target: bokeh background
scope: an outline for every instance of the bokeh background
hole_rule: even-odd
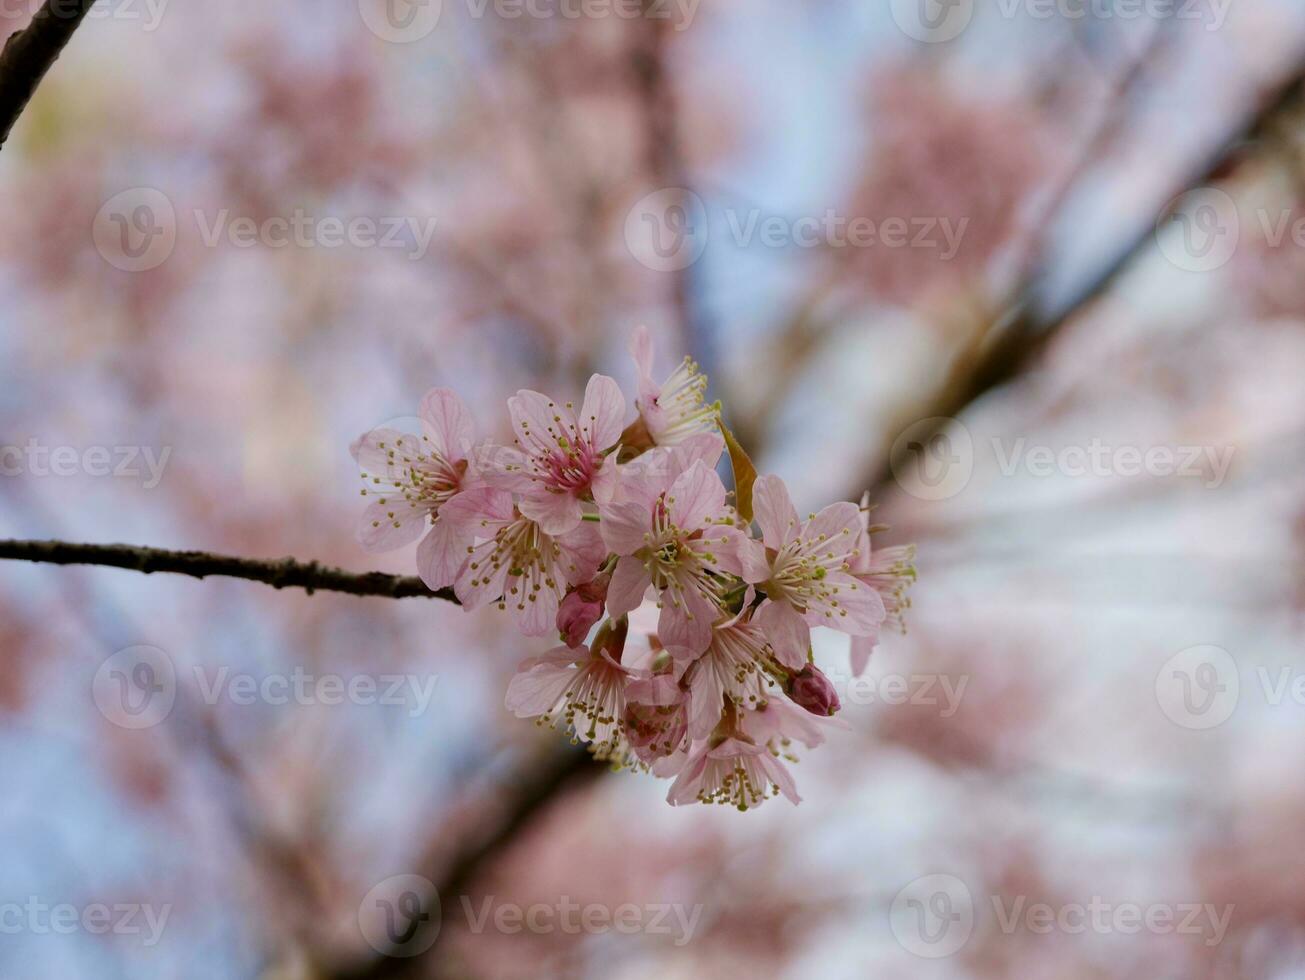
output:
[[[411,416],[429,386],[458,388],[487,432],[504,433],[504,399],[519,387],[576,393],[595,369],[633,385],[625,345],[638,323],[654,333],[662,369],[692,353],[762,471],[784,476],[803,510],[872,489],[889,542],[919,545],[908,634],[886,636],[862,681],[849,678],[844,639],[821,639],[817,660],[838,684],[849,729],[794,768],[805,802],[750,811],[665,805],[666,782],[577,763],[564,738],[509,716],[502,695],[518,660],[543,651],[496,616],[420,599],[367,599],[91,568],[0,563],[0,975],[7,977],[844,977],[1287,978],[1305,974],[1305,653],[1301,645],[1305,543],[1305,104],[1299,97],[1305,14],[1297,0],[1096,3],[774,0],[626,3],[365,0],[196,3],[99,0],[0,154],[1,536],[145,544],[411,573],[414,555],[365,556],[352,536],[361,504],[348,442],[376,425]],[[284,677],[406,677],[435,684],[429,703],[279,703],[204,693],[231,676]],[[96,701],[110,656],[142,645],[162,651],[178,676],[177,702],[158,724],[131,728]],[[442,898],[414,957],[386,958],[372,946],[364,898],[399,874],[428,878]],[[497,928],[494,909],[635,906],[637,929]],[[162,931],[52,927],[31,904],[167,909]],[[23,27],[35,5],[11,0],[4,33]],[[342,244],[332,222],[365,230]]]

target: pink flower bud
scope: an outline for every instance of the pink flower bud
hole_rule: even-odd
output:
[[[559,605],[556,624],[563,640],[572,648],[582,645],[590,630],[602,617],[611,574],[601,574],[591,581],[580,586],[571,588]]]
[[[789,693],[794,702],[813,714],[831,716],[842,707],[833,685],[826,675],[814,665],[808,664],[802,671],[792,676]]]

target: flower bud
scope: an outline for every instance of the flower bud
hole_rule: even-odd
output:
[[[560,635],[570,648],[582,645],[590,630],[603,616],[610,575],[605,573],[589,582],[571,589],[559,605],[556,622]]]
[[[808,664],[802,671],[792,676],[790,680],[789,695],[794,702],[813,714],[831,716],[842,707],[832,683],[823,672],[812,664]]]

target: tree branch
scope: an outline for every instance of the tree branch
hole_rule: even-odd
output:
[[[983,396],[1027,373],[1059,330],[1107,292],[1152,242],[1155,222],[1149,220],[1136,229],[1133,237],[1102,270],[1057,308],[1037,308],[1028,294],[1008,316],[1005,324],[980,334],[966,355],[959,358],[941,389],[921,411],[920,418],[938,420],[929,432],[919,433],[913,442],[923,442]],[[1177,194],[1209,184],[1226,170],[1242,147],[1261,138],[1283,114],[1299,103],[1305,84],[1305,63],[1301,64],[1266,98],[1253,108],[1232,135],[1206,160],[1197,165],[1180,186]],[[904,457],[886,460],[868,480],[875,487],[891,486],[894,463],[901,465]]]
[[[201,579],[210,576],[238,578],[270,585],[274,588],[303,588],[309,595],[318,590],[339,592],[360,596],[379,596],[398,599],[413,597],[437,598],[458,603],[451,588],[433,592],[417,576],[397,576],[378,572],[352,573],[342,569],[289,558],[271,560],[242,558],[199,551],[176,551],[120,544],[86,544],[57,541],[10,540],[0,540],[0,558],[63,565],[97,565],[131,570],[149,574],[156,572],[174,573]]]
[[[42,79],[53,64],[93,4],[95,0],[46,0],[27,27],[11,35],[0,52],[0,147],[6,141],[14,124],[24,110]]]

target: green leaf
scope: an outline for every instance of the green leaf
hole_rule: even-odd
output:
[[[753,463],[747,453],[739,443],[718,413],[717,418],[718,426],[724,438],[730,457],[735,486],[736,508],[746,522],[751,523],[753,516],[753,486],[757,477],[757,472]]]

